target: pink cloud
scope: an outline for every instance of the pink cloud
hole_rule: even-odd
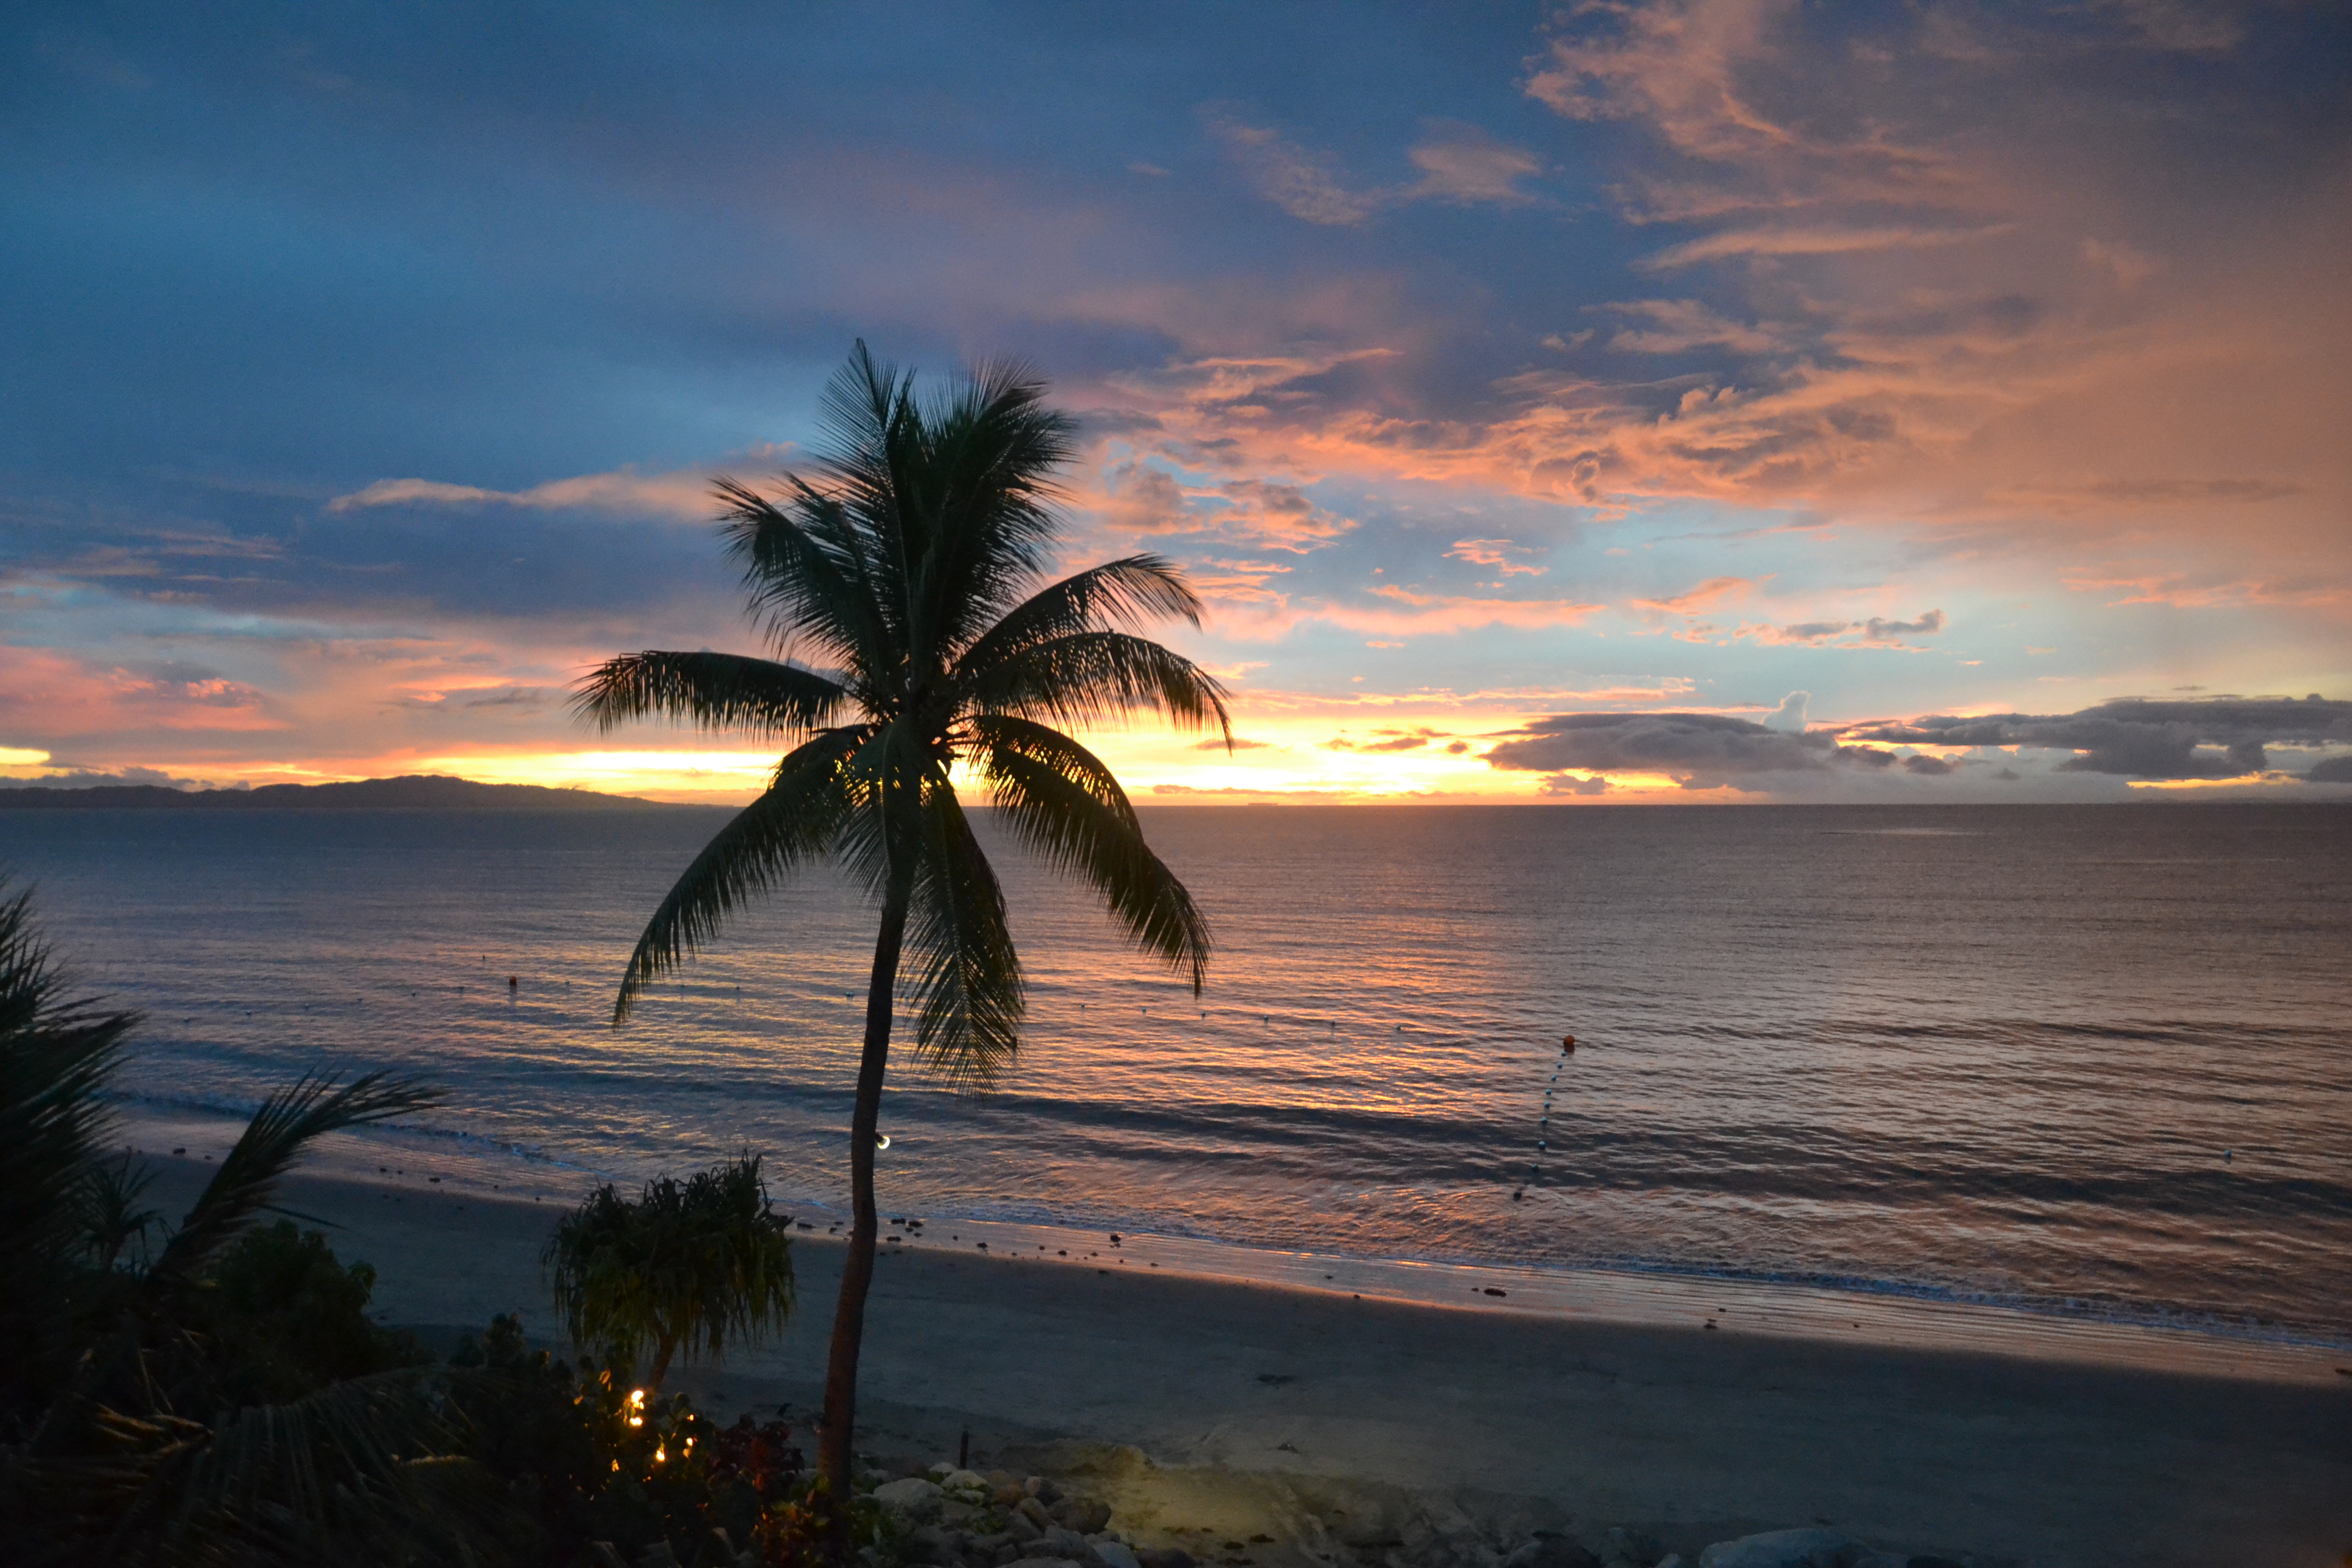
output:
[[[1548,569],[1526,562],[1529,549],[1508,540],[1458,540],[1445,553],[1447,557],[1492,567],[1505,579],[1517,574],[1540,575]]]

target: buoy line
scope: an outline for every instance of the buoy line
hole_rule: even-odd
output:
[[[1549,1127],[1559,1073],[1575,1050],[1576,1039],[1573,1035],[1563,1036],[1560,1055],[1556,1060],[1542,1100],[1535,1153],[1527,1181],[1513,1192],[1512,1202],[1523,1201],[1528,1188],[1539,1184],[1544,1158],[1548,1152]]]

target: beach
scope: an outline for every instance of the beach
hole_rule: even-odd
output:
[[[2243,1376],[2074,1358],[1749,1329],[1730,1310],[1711,1328],[1531,1310],[1465,1289],[1461,1307],[1318,1289],[1198,1277],[1150,1264],[1149,1237],[1092,1238],[1096,1257],[1003,1256],[939,1221],[917,1243],[887,1243],[866,1322],[859,1450],[884,1458],[950,1459],[966,1431],[975,1457],[1033,1456],[1075,1443],[1137,1449],[1191,1505],[1278,1515],[1323,1486],[1402,1489],[1423,1507],[1584,1531],[1638,1525],[1683,1552],[1746,1532],[1827,1521],[1885,1547],[2033,1564],[2336,1564],[2352,1539],[2352,1378],[2335,1374],[2326,1352],[2249,1359]],[[536,1340],[554,1339],[537,1257],[563,1204],[418,1175],[373,1181],[298,1174],[282,1206],[326,1223],[338,1256],[375,1266],[377,1313],[442,1344],[500,1311],[517,1311]],[[815,1229],[795,1248],[802,1307],[780,1342],[672,1378],[719,1418],[787,1404],[796,1426],[814,1422],[842,1247]],[[160,1158],[159,1205],[174,1214],[208,1169],[195,1155]]]

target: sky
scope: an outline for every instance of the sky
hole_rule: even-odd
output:
[[[927,373],[1025,355],[1084,431],[1066,487],[1068,567],[1148,549],[1181,563],[1210,610],[1164,637],[1230,686],[1236,748],[1150,728],[1088,736],[1139,801],[1948,802],[2352,797],[2352,13],[2296,3],[1331,5],[15,5],[0,54],[0,768],[16,782],[250,784],[431,773],[717,802],[750,799],[775,756],[756,736],[583,729],[567,695],[595,661],[638,647],[760,649],[712,521],[714,477],[774,486],[814,437],[816,392],[857,341]]]

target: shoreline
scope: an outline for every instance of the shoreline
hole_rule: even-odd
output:
[[[1538,1499],[1580,1530],[1623,1524],[1672,1540],[1716,1540],[1822,1521],[1885,1545],[2052,1568],[2108,1564],[2334,1563],[2352,1539],[2352,1377],[2284,1378],[2193,1366],[2161,1367],[1809,1334],[1732,1311],[1716,1330],[1511,1308],[1519,1297],[1444,1302],[1191,1275],[1123,1244],[1118,1260],[985,1252],[958,1226],[959,1244],[886,1245],[869,1304],[861,1382],[860,1451],[932,1459],[970,1436],[975,1451],[1004,1455],[1054,1441],[1123,1448],[1225,1488],[1389,1487],[1479,1507]],[[444,1350],[500,1311],[516,1311],[532,1340],[563,1354],[539,1268],[540,1249],[565,1205],[543,1194],[479,1192],[413,1166],[402,1181],[374,1184],[297,1173],[282,1199],[307,1225],[325,1222],[337,1256],[377,1268],[376,1315]],[[818,1229],[796,1234],[800,1310],[776,1342],[675,1373],[670,1384],[718,1416],[780,1407],[805,1433],[817,1408],[842,1245]],[[155,1205],[174,1213],[209,1171],[193,1145],[187,1158],[160,1157]]]
[[[1096,1260],[1209,1282],[1269,1286],[1402,1303],[1659,1328],[1718,1326],[1769,1335],[1915,1350],[1982,1352],[2016,1358],[2328,1385],[2352,1363],[2352,1340],[2265,1325],[2242,1329],[2052,1310],[1913,1291],[1636,1268],[1550,1267],[1328,1255],[1142,1231],[1120,1232],[1122,1246],[1112,1247],[1107,1232],[1011,1221],[921,1216],[920,1236],[892,1228],[885,1213],[885,1251],[958,1250],[1066,1265]],[[575,1205],[604,1175],[478,1138],[395,1131],[324,1140],[302,1168],[311,1178],[533,1202],[560,1208]],[[173,1145],[192,1149],[191,1163],[226,1150],[244,1123],[216,1111],[159,1114],[148,1107],[121,1106],[123,1142],[166,1163]],[[779,1207],[802,1216],[799,1239],[819,1241],[847,1216],[817,1203],[779,1201]]]

